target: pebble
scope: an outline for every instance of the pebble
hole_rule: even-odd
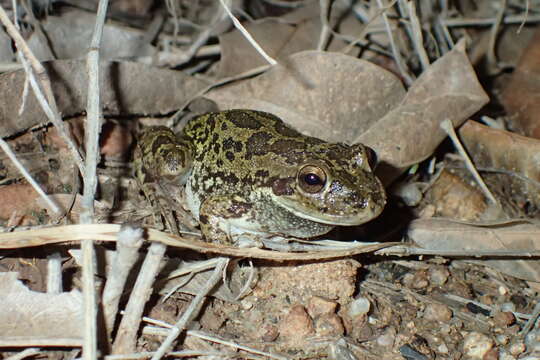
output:
[[[523,342],[519,342],[519,341],[512,344],[509,349],[511,355],[516,356],[516,357],[525,352],[526,348],[525,344]]]
[[[379,346],[389,348],[387,347],[392,347],[394,343],[396,334],[396,330],[392,327],[388,327],[383,334],[379,336],[376,340],[376,341]]]
[[[448,322],[452,317],[452,312],[448,306],[444,304],[431,303],[426,306],[423,315],[424,319],[432,321],[444,322]]]
[[[321,315],[315,319],[315,329],[317,336],[326,337],[338,337],[343,335],[345,331],[341,318],[337,315],[333,313],[327,313]]]
[[[280,338],[286,340],[297,341],[315,333],[313,321],[305,309],[302,305],[295,305],[290,308],[288,313],[281,322],[279,328]]]
[[[464,354],[472,359],[477,359],[482,360],[494,345],[493,341],[487,336],[483,334],[476,332],[471,332],[464,336],[463,349]]]
[[[430,267],[429,275],[429,279],[432,285],[435,286],[440,286],[444,285],[447,281],[450,275],[449,270],[445,267],[440,266],[436,266],[431,268]]]
[[[540,329],[530,331],[526,336],[525,339],[525,343],[527,347],[527,350],[530,352],[540,351]]]
[[[359,297],[355,299],[349,304],[348,312],[347,312],[350,318],[355,318],[358,316],[366,314],[370,311],[371,305],[370,301],[367,298],[363,297]]]
[[[505,328],[515,323],[515,317],[512,312],[507,312],[499,311],[494,314],[493,319],[495,325],[501,328]]]
[[[322,297],[318,296],[314,296],[309,299],[307,309],[308,314],[313,318],[315,318],[323,314],[335,313],[337,307],[337,303]]]

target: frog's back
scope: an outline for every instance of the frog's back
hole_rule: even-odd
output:
[[[184,130],[185,136],[189,138],[195,146],[195,151],[199,152],[228,150],[231,144],[238,153],[241,146],[239,143],[247,144],[247,142],[256,132],[260,136],[265,136],[269,138],[279,138],[283,137],[296,138],[302,135],[295,130],[288,127],[279,118],[272,114],[259,111],[239,109],[206,114],[193,119],[186,126]],[[219,148],[219,144],[223,144],[223,149]]]

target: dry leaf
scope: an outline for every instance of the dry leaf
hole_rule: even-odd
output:
[[[316,44],[316,37],[306,37],[303,33],[299,33],[295,26],[280,22],[276,19],[268,19],[259,22],[246,25],[247,30],[268,55],[276,59],[283,58],[299,51],[315,48]],[[221,52],[221,59],[219,63],[219,71],[220,77],[228,77],[268,63],[262,57],[238,30],[231,32],[224,34],[219,37]]]
[[[429,157],[447,135],[440,127],[440,123],[446,119],[451,120],[454,126],[458,126],[490,100],[479,83],[465,52],[464,42],[459,42],[454,49],[436,61],[414,82],[402,103],[396,107],[367,131],[355,138],[353,142],[358,142],[368,145],[374,149],[385,166],[379,174],[384,183],[388,183],[401,173],[404,168],[417,163]]]
[[[282,65],[276,66],[269,71],[255,78],[233,85],[211,91],[207,97],[216,102],[221,110],[235,108],[248,108],[274,113],[291,126],[306,134],[334,142],[351,142],[401,101],[405,94],[402,84],[393,74],[369,62],[342,54],[311,51],[305,51],[292,56]]]
[[[508,183],[516,199],[524,202],[529,201],[540,207],[540,169],[538,165],[540,161],[540,141],[535,139],[522,136],[507,131],[494,129],[470,120],[461,127],[459,134],[469,154],[473,157],[475,165],[481,168],[486,168],[504,170],[526,178],[501,174],[496,176]]]
[[[522,134],[536,138],[540,138],[540,60],[540,27],[529,43],[522,55],[518,65],[506,87],[503,92],[501,100],[510,116],[508,119],[514,129],[518,129]]]
[[[77,289],[68,293],[54,294],[42,293],[28,290],[17,278],[17,274],[12,272],[0,273],[0,320],[0,346],[81,346],[82,340],[83,319],[82,314],[82,295]]]
[[[61,16],[48,16],[41,24],[42,28],[46,35],[47,45],[43,44],[43,40],[35,31],[28,40],[28,45],[39,60],[44,61],[59,59],[68,59],[83,58],[87,53],[96,22],[96,14],[76,9],[72,9],[61,13]],[[122,59],[126,60],[146,56],[151,56],[156,51],[146,38],[144,32],[123,26],[105,24],[103,30],[103,36],[100,46],[100,59]],[[51,47],[55,57],[49,52],[49,46]]]
[[[155,68],[141,64],[125,62],[102,62],[100,66],[101,78],[100,89],[104,115],[155,114],[164,114],[169,113],[177,109],[190,99],[206,85],[203,81],[184,75],[182,72]],[[19,115],[19,109],[23,101],[23,90],[25,79],[25,73],[21,70],[0,75],[0,91],[3,95],[0,106],[0,136],[5,137],[48,122],[42,110],[31,91],[25,102],[24,111]],[[53,89],[59,110],[64,117],[72,116],[83,112],[86,108],[87,75],[85,60],[58,60],[44,63],[51,80]]]
[[[536,225],[525,223],[513,223],[489,226],[477,226],[455,222],[445,219],[417,219],[410,224],[407,235],[410,239],[419,246],[425,249],[441,251],[463,251],[471,256],[475,256],[475,251],[500,250],[523,251],[523,257],[526,257],[529,251],[539,251],[540,243],[534,240],[540,238],[540,228]],[[474,262],[494,268],[503,273],[525,280],[540,282],[540,262],[536,259],[516,259],[512,260],[494,259],[492,260],[475,260]]]

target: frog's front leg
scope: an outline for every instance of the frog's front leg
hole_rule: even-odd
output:
[[[236,244],[240,246],[261,246],[261,229],[254,225],[255,210],[253,205],[240,196],[236,195],[228,196],[212,196],[204,200],[201,205],[199,218],[201,231],[206,241],[227,245]]]
[[[154,208],[154,213],[160,213],[164,216],[168,223],[171,231],[178,232],[176,223],[169,212],[163,210],[155,193],[156,190],[155,185],[168,186],[182,186],[186,181],[191,169],[192,162],[190,144],[179,140],[171,129],[163,126],[154,126],[145,129],[139,137],[135,153],[134,161],[135,165],[135,174],[138,185],[143,191],[145,196]],[[158,223],[156,218],[154,217],[156,224]]]

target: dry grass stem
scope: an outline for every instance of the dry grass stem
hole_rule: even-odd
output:
[[[416,7],[414,1],[409,1],[399,0],[400,7],[404,9],[407,13],[410,20],[410,26],[406,27],[412,42],[417,55],[424,70],[429,67],[430,63],[429,58],[425,50],[424,45],[422,30],[418,17],[416,13]]]
[[[133,228],[129,226],[123,226],[118,235],[116,257],[109,276],[104,287],[102,299],[102,305],[108,337],[110,337],[115,321],[117,315],[119,302],[124,290],[125,284],[129,274],[139,257],[139,250],[143,242],[143,230],[140,228]]]
[[[60,214],[61,211],[59,207],[43,190],[39,184],[35,181],[31,175],[26,169],[20,162],[7,143],[7,142],[0,138],[0,147],[6,154],[18,170],[28,182],[35,190],[46,203],[51,211],[56,214]]]
[[[493,204],[497,206],[498,202],[489,189],[478,172],[475,167],[463,146],[459,140],[455,132],[453,125],[451,121],[446,119],[440,124],[441,128],[445,131],[452,141],[457,150],[464,160],[467,168],[471,173],[477,182],[480,188],[489,201]]]
[[[195,330],[187,330],[186,334],[201,339],[215,343],[232,347],[232,348],[242,350],[254,354],[268,357],[268,358],[280,360],[286,360],[290,358],[278,355],[266,352],[229,340],[224,339],[218,336]],[[145,326],[143,329],[143,334],[150,335],[165,336],[169,333],[169,329],[173,328],[173,326],[165,322],[145,317],[142,319],[146,322],[159,326],[160,327],[152,326]],[[169,355],[173,353],[168,353]]]
[[[232,13],[228,6],[225,2],[225,0],[220,0],[221,5],[225,10],[227,14],[232,20],[234,25],[263,58],[271,65],[276,65],[277,61],[268,55],[245,28],[240,22]]]
[[[29,79],[36,98],[47,117],[54,125],[62,138],[66,143],[81,173],[84,174],[84,168],[82,158],[75,143],[71,137],[58,111],[55,98],[52,89],[51,84],[45,69],[31,51],[26,42],[8,16],[3,7],[0,4],[0,21],[5,26],[8,33],[15,42],[17,47],[20,51],[18,55]],[[38,84],[33,75],[33,71],[37,74],[40,83],[43,88],[44,96]],[[30,66],[28,66],[25,59],[28,59]]]
[[[62,260],[60,254],[56,252],[47,257],[47,293],[59,294],[63,292],[62,279]]]
[[[497,69],[500,68],[496,57],[495,50],[497,38],[500,28],[501,23],[503,19],[506,8],[506,0],[500,0],[500,7],[497,13],[496,20],[491,27],[489,44],[487,54],[488,65],[489,64]]]
[[[97,180],[96,170],[99,159],[99,135],[101,131],[102,116],[101,109],[99,81],[99,51],[108,4],[108,0],[100,0],[92,39],[87,57],[88,85],[87,110],[87,119],[85,129],[85,143],[86,155],[82,203],[83,211],[80,217],[81,224],[91,224],[94,219],[94,203]],[[88,360],[97,359],[97,297],[94,277],[95,269],[95,253],[92,239],[84,239],[81,245],[83,264],[82,270],[83,288],[84,325],[83,338],[83,359]]]
[[[159,243],[152,243],[139,272],[136,282],[131,293],[130,298],[126,307],[113,345],[112,352],[114,354],[130,353],[135,350],[138,331],[145,305],[151,295],[154,282],[162,266],[162,262],[166,249],[166,245]]]
[[[386,13],[387,12],[382,12],[382,16],[386,29],[390,43],[394,60],[405,83],[409,86],[413,83],[413,79],[410,75],[407,68],[402,59],[400,51],[397,47],[391,27],[390,22]],[[385,9],[385,6],[381,0],[377,0],[378,7],[381,9]]]
[[[524,337],[532,330],[537,323],[540,316],[540,301],[538,301],[535,306],[531,315],[527,322],[524,326],[520,333],[521,336]]]
[[[212,46],[204,47],[210,37],[215,26],[221,22],[227,16],[225,11],[220,6],[220,11],[216,14],[209,25],[198,34],[195,40],[194,40],[186,51],[177,51],[173,52],[169,51],[163,51],[158,54],[156,62],[158,66],[167,66],[174,67],[182,65],[190,61],[194,56],[208,56],[218,54],[220,51],[219,46]]]
[[[435,249],[435,250],[399,245],[379,250],[375,252],[377,255],[394,256],[405,256],[418,255],[435,256],[456,257],[479,258],[484,258],[499,257],[503,258],[508,257],[525,258],[540,257],[540,250],[453,250]]]
[[[319,0],[320,14],[321,27],[321,31],[317,47],[317,51],[323,51],[328,43],[331,33],[331,28],[328,22],[329,15],[330,9],[330,4],[329,0]]]
[[[449,19],[442,19],[441,21],[445,27],[464,27],[487,26],[491,26],[498,22],[498,18],[451,18]],[[535,15],[529,16],[525,15],[510,15],[506,16],[502,19],[501,23],[506,25],[513,24],[532,24],[540,22],[540,15]]]
[[[152,360],[158,360],[162,358],[177,338],[186,328],[193,317],[197,316],[202,306],[205,299],[221,279],[222,274],[226,268],[230,258],[221,257],[212,274],[202,289],[198,292],[175,325],[170,329],[166,338],[152,357]]]
[[[28,357],[34,357],[42,353],[39,348],[28,348],[14,355],[5,358],[4,360],[20,360],[24,359]]]

